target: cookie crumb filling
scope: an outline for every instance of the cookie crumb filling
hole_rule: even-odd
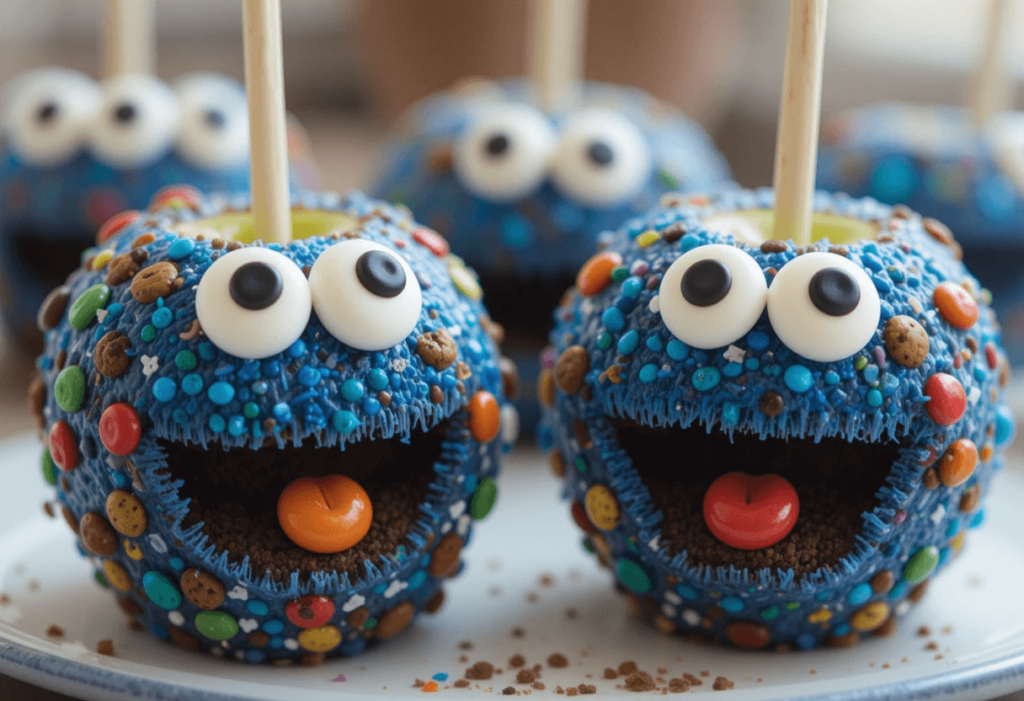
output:
[[[731,436],[696,424],[685,429],[675,426],[652,428],[624,418],[614,423],[619,444],[627,454],[649,493],[654,508],[661,513],[662,541],[671,556],[686,551],[689,565],[746,569],[753,572],[766,568],[792,570],[798,578],[823,568],[832,570],[854,550],[856,538],[864,526],[864,515],[881,505],[877,495],[904,447],[897,441],[871,443],[826,436],[816,443],[812,438],[765,438],[737,431]],[[772,474],[782,476],[792,484],[800,498],[800,514],[792,531],[775,545],[757,550],[734,549],[714,537],[704,519],[703,499],[713,481],[723,474],[738,471],[753,475]]]
[[[217,445],[202,446],[159,439],[159,445],[166,457],[166,469],[178,484],[178,499],[188,507],[180,527],[188,534],[197,529],[206,538],[202,549],[226,554],[230,564],[239,564],[247,558],[254,578],[267,573],[272,580],[287,584],[295,573],[303,583],[314,573],[335,571],[354,582],[366,576],[365,562],[396,555],[402,547],[413,549],[407,537],[424,517],[424,510],[446,443],[446,437],[455,418],[451,416],[427,431],[415,429],[409,437],[377,438],[347,442],[344,447],[316,445],[315,436],[308,436],[301,446],[265,446],[257,450],[240,447],[226,450]],[[320,478],[329,475],[343,475],[356,481],[366,491],[372,505],[373,517],[369,532],[354,546],[339,553],[319,554],[305,550],[292,542],[281,528],[277,511],[278,500],[285,487],[300,477]]]

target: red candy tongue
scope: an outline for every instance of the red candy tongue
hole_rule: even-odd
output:
[[[719,477],[709,487],[704,500],[704,518],[713,535],[722,542],[734,548],[746,550],[756,550],[771,546],[783,539],[793,529],[799,514],[799,498],[793,486],[783,477],[772,474],[752,476],[742,472],[732,472]]]

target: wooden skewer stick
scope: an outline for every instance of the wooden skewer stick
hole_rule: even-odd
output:
[[[288,178],[288,165],[280,0],[242,0],[243,10],[245,74],[250,128],[252,215],[256,236],[266,242],[287,243],[291,241],[291,217]]]
[[[152,73],[154,69],[155,26],[152,0],[107,0],[106,17],[103,39],[102,54],[104,58],[103,75],[109,77],[125,73]]]
[[[982,46],[982,56],[975,73],[970,104],[976,125],[981,126],[987,123],[994,114],[1006,110],[1009,102],[1010,86],[1006,73],[1003,57],[1006,33],[1004,29],[1007,17],[1007,0],[990,0],[986,29]]]
[[[535,0],[533,10],[531,72],[538,90],[540,108],[550,111],[575,101],[582,76],[582,64],[586,5],[585,0]]]
[[[774,179],[775,199],[774,220],[775,239],[790,238],[799,245],[810,244],[817,149],[819,133],[822,76],[827,0],[790,0],[789,17],[783,85],[775,158]]]

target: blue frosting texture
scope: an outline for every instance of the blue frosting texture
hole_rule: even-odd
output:
[[[984,498],[1013,433],[1013,419],[1001,396],[1008,372],[994,316],[979,285],[958,260],[943,230],[924,224],[919,216],[872,200],[817,193],[815,211],[875,225],[876,238],[834,244],[822,239],[803,249],[790,242],[743,243],[704,224],[709,216],[772,208],[772,191],[727,191],[653,210],[601,238],[601,253],[619,261],[602,285],[572,292],[557,314],[539,390],[545,406],[539,440],[551,453],[577,521],[586,533],[584,543],[614,574],[618,586],[663,631],[726,641],[741,647],[811,648],[823,644],[845,645],[873,632],[887,633],[984,520]],[[863,513],[849,552],[828,565],[798,574],[792,568],[708,566],[666,541],[666,517],[644,481],[651,465],[635,465],[632,457],[649,437],[666,430],[678,430],[678,441],[663,460],[678,461],[677,481],[734,470],[761,471],[729,453],[739,440],[780,441],[890,445],[896,457],[891,466],[881,465],[872,509]],[[680,255],[710,244],[737,246],[752,257],[770,285],[777,272],[807,250],[831,251],[864,269],[881,302],[878,326],[866,345],[843,360],[821,363],[796,354],[781,341],[765,311],[750,330],[725,347],[701,351],[672,335],[660,314],[659,286],[663,275]],[[915,363],[897,359],[888,348],[887,324],[914,320],[928,338]],[[974,443],[980,457],[965,482],[949,478],[938,461],[961,438]],[[974,320],[959,320],[935,289],[950,282],[967,292],[980,309]],[[684,429],[722,438],[708,463],[689,462]],[[620,442],[622,423],[644,427],[628,447]],[[959,396],[966,410],[948,417],[941,410]],[[789,540],[773,546],[783,552]]]
[[[46,351],[38,362],[46,398],[43,419],[49,437],[43,473],[57,485],[57,497],[72,522],[80,524],[81,549],[95,565],[99,582],[115,590],[124,608],[154,633],[191,649],[202,649],[248,662],[317,661],[323,655],[353,655],[403,629],[420,611],[440,606],[443,581],[460,570],[459,551],[470,541],[473,522],[487,515],[494,501],[500,456],[512,440],[497,347],[484,330],[488,325],[472,273],[458,259],[428,242],[406,212],[353,191],[345,195],[294,193],[294,208],[344,214],[351,225],[334,232],[266,246],[308,270],[322,253],[349,237],[377,243],[407,260],[422,289],[422,308],[412,333],[395,347],[373,352],[355,350],[332,337],[314,312],[301,336],[284,351],[255,361],[231,355],[216,347],[203,333],[196,309],[196,289],[215,260],[255,246],[179,235],[199,220],[249,209],[247,195],[211,195],[194,206],[153,210],[88,253],[94,261],[114,256],[98,270],[79,270],[68,279],[67,310],[46,334]],[[232,449],[231,455],[313,447],[319,455],[336,450],[341,473],[346,450],[379,440],[406,443],[434,428],[443,431],[436,463],[428,465],[430,484],[408,530],[393,551],[367,558],[352,570],[264,571],[212,541],[200,524],[186,520],[191,506],[182,485],[197,478],[168,463],[167,445],[189,445],[210,453]],[[221,590],[220,602],[201,601],[184,588],[186,572],[197,572]],[[482,430],[472,400],[482,397],[497,403],[505,431]],[[170,267],[174,280],[159,298],[139,291],[139,276]],[[110,336],[123,338],[124,364],[112,370],[98,349]],[[455,345],[443,362],[421,350],[421,338],[441,335]],[[135,256],[139,271],[128,280],[107,279],[119,256]],[[136,504],[145,518],[129,517],[113,503]],[[237,469],[257,469],[242,457]]]

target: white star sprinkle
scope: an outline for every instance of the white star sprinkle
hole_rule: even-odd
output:
[[[737,363],[742,363],[745,357],[746,351],[734,345],[730,345],[723,355],[723,356],[727,361]]]
[[[159,358],[156,356],[141,355],[140,359],[143,365],[143,371],[144,376],[149,377],[159,369]]]

